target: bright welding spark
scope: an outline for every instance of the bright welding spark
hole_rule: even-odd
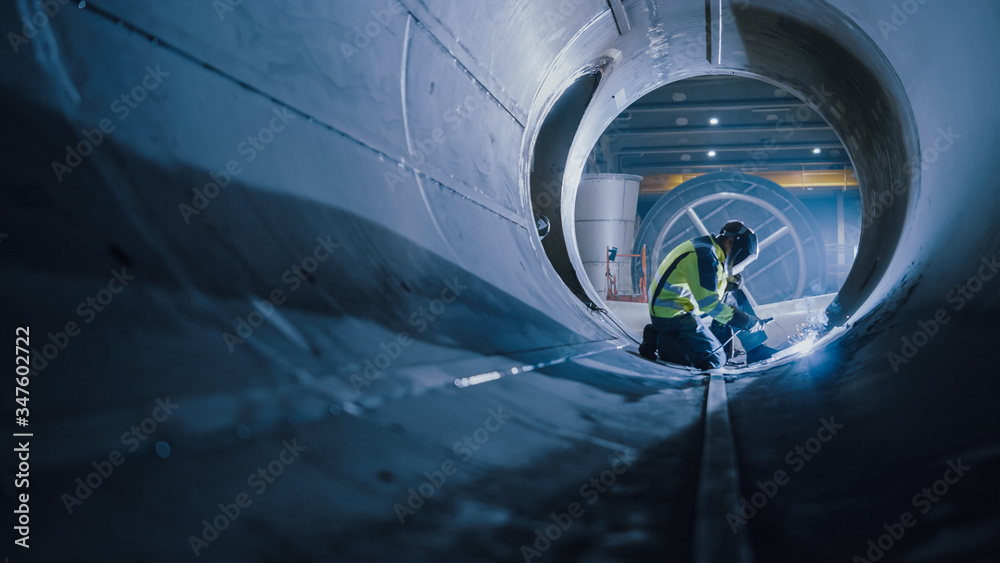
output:
[[[795,354],[799,354],[806,355],[812,352],[819,337],[821,326],[813,324],[805,324],[796,327],[796,333],[789,336],[789,340],[790,346],[782,351],[785,357]]]
[[[806,339],[802,341],[803,346],[801,352],[803,354],[809,354],[814,349],[817,339],[815,334],[810,334]]]

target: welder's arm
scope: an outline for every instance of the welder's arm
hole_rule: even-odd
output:
[[[721,324],[731,324],[735,308],[720,301],[718,292],[719,282],[717,275],[716,265],[711,256],[706,256],[699,252],[694,255],[682,261],[679,267],[687,280],[693,299],[697,304],[699,310],[708,315]]]
[[[727,293],[733,292],[739,290],[742,284],[742,274],[736,274],[727,278],[727,285],[725,291]]]
[[[734,312],[734,317],[729,324],[734,327],[749,332],[756,332],[764,329],[765,325],[773,319],[761,319],[751,314],[746,313],[738,308],[733,308]]]
[[[749,307],[749,303],[746,298],[741,289],[742,281],[742,274],[727,277],[727,284],[725,290],[726,297],[734,300],[738,306],[734,307],[734,318],[729,324],[734,327],[751,332],[755,332],[763,329],[766,324],[773,319],[760,319],[752,313],[748,313],[740,308],[744,306]]]
[[[748,331],[754,327],[756,318],[733,306],[733,315],[728,324],[736,329]]]

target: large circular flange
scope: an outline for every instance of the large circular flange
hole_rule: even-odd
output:
[[[634,253],[640,253],[645,244],[649,260],[649,267],[652,272],[672,248],[686,240],[718,231],[725,222],[735,219],[743,221],[757,232],[760,245],[760,258],[746,269],[744,276],[747,289],[760,304],[826,293],[826,248],[814,217],[802,203],[785,189],[767,179],[738,172],[719,172],[701,176],[682,184],[660,199],[645,216],[636,239]]]

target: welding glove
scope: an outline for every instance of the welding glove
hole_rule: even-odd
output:
[[[743,330],[747,332],[756,332],[763,329],[765,324],[773,319],[762,320],[755,316],[747,313],[736,307],[733,307],[733,317],[728,324],[735,328]]]
[[[756,332],[764,330],[766,324],[774,320],[771,318],[761,319],[753,315],[747,315],[750,319],[750,326],[747,330],[750,332]]]

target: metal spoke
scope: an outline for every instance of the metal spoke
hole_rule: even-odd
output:
[[[694,211],[692,207],[688,206],[686,212],[689,217],[694,224],[696,228],[702,236],[709,235],[709,232],[701,220],[698,216]]]
[[[774,233],[759,243],[759,251],[763,252],[762,251],[767,248],[774,243],[780,238],[789,232],[789,228],[787,225],[782,227]]]

